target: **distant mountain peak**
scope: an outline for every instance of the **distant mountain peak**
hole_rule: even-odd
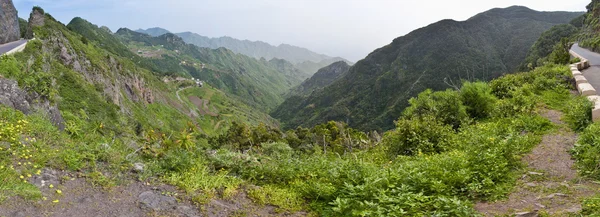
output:
[[[154,28],[150,28],[143,30],[145,29],[141,29],[135,30],[137,32],[144,33],[154,37],[162,35],[169,33],[171,33],[170,31],[163,28],[157,27],[152,27]]]

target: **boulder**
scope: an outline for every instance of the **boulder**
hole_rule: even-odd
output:
[[[142,193],[141,193],[138,198],[143,207],[149,208],[156,211],[163,211],[175,209],[176,205],[176,199],[168,196],[161,195],[152,191],[147,191]]]
[[[14,6],[12,0],[0,0],[0,44],[2,44],[19,40],[21,35],[19,22],[16,8]]]

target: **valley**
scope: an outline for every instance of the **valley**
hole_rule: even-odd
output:
[[[131,30],[120,26],[116,32],[77,16],[64,24],[40,6],[32,7],[27,20],[19,18],[12,0],[0,0],[0,39],[6,39],[0,49],[15,50],[0,57],[0,216],[383,216],[600,216],[600,168],[598,93],[585,88],[598,86],[597,72],[600,1],[592,0],[584,12],[541,12],[522,6],[489,9],[462,21],[445,19],[415,30],[374,51],[357,63],[287,44],[275,46],[259,41],[240,40],[230,37],[211,38],[190,32],[174,33],[161,28]]]

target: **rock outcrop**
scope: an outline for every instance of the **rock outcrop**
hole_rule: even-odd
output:
[[[55,126],[62,130],[64,129],[64,121],[62,116],[58,108],[55,104],[51,104],[48,100],[42,99],[34,93],[29,93],[19,87],[17,82],[14,80],[3,78],[0,77],[0,105],[2,105],[13,108],[22,112],[25,114],[29,114],[38,111],[44,113],[50,120]]]
[[[38,7],[34,7],[31,13],[30,12],[30,17],[28,21],[28,29],[26,34],[26,38],[32,38],[34,37],[33,32],[33,28],[35,27],[39,27],[44,26],[45,22],[45,14],[44,10]]]
[[[19,40],[21,35],[20,30],[19,22],[16,8],[14,6],[12,0],[0,0],[0,44],[6,43]]]

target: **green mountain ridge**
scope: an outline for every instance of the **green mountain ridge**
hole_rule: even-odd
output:
[[[351,66],[344,61],[338,61],[320,69],[311,77],[303,82],[299,85],[290,91],[289,95],[298,95],[302,96],[309,95],[314,91],[321,89],[329,85],[346,74]]]
[[[330,57],[326,55],[316,53],[308,49],[286,44],[282,44],[278,46],[274,46],[262,41],[241,40],[226,36],[217,38],[211,38],[190,32],[185,32],[181,33],[175,33],[188,43],[201,47],[216,49],[222,47],[229,49],[237,53],[242,54],[259,59],[263,58],[268,60],[275,59],[284,59],[294,64],[297,68],[305,73],[312,75],[319,69],[337,61],[345,61],[351,64],[351,62],[340,57]],[[139,29],[135,31],[146,34],[148,34],[155,37],[172,32],[162,28],[156,27],[148,29]]]
[[[200,79],[219,89],[239,97],[240,100],[259,108],[268,109],[275,107],[283,101],[283,95],[292,87],[300,83],[308,75],[298,74],[289,74],[285,71],[281,72],[269,62],[257,60],[253,58],[234,53],[224,48],[216,49],[202,48],[185,43],[180,37],[169,33],[154,37],[123,28],[112,34],[80,18],[74,18],[68,26],[70,29],[81,34],[91,41],[95,42],[108,50],[135,61],[140,65],[163,75],[168,75],[190,77]]]
[[[90,215],[95,216],[129,215],[136,216],[474,216],[490,215],[511,216],[523,211],[523,215],[588,216],[600,215],[596,181],[600,176],[599,123],[593,123],[591,111],[593,104],[586,98],[572,93],[572,74],[566,62],[542,61],[558,53],[570,62],[562,34],[570,32],[570,27],[554,26],[541,21],[555,19],[520,7],[496,9],[464,22],[446,20],[415,31],[374,52],[352,67],[341,60],[321,69],[293,90],[293,95],[282,105],[299,106],[280,114],[284,116],[304,116],[298,110],[325,112],[319,106],[332,102],[335,113],[314,113],[336,120],[336,115],[352,112],[344,104],[362,108],[365,102],[395,106],[410,92],[438,83],[440,91],[425,90],[406,102],[410,105],[402,115],[394,118],[396,127],[383,133],[359,131],[342,122],[329,121],[311,128],[298,127],[284,132],[266,112],[271,98],[264,91],[283,91],[307,75],[284,59],[258,59],[235,53],[225,48],[209,49],[187,44],[178,36],[168,33],[155,37],[125,29],[113,33],[77,17],[66,26],[35,6],[27,25],[37,39],[29,41],[23,52],[0,56],[0,216]],[[529,49],[539,66],[528,72],[504,75],[489,82],[437,81],[451,75],[438,72],[456,65],[474,70],[457,76],[469,79],[494,77],[524,61],[507,56],[516,50],[524,57]],[[523,29],[540,32],[540,38],[522,43]],[[541,199],[524,201],[510,196],[516,194]],[[316,97],[321,101],[304,106],[305,101]],[[379,114],[367,109],[362,115],[375,117]],[[355,96],[356,92],[364,93],[372,102]],[[191,77],[207,81],[201,88]],[[402,79],[408,79],[408,91],[403,89]],[[31,103],[31,110],[23,111],[22,104]],[[552,48],[547,47],[561,37]]]
[[[465,21],[444,20],[416,30],[406,35],[395,39],[391,44],[375,50],[364,59],[356,63],[345,76],[323,89],[301,99],[295,98],[283,104],[273,112],[272,116],[281,120],[286,128],[293,128],[297,126],[311,126],[331,120],[347,121],[350,126],[365,130],[384,130],[392,128],[396,119],[408,105],[408,99],[426,89],[441,90],[458,86],[462,80],[489,80],[515,71],[526,56],[529,49],[543,32],[555,25],[567,23],[583,13],[576,12],[539,12],[523,7],[516,6],[503,9],[493,9],[474,16]]]

